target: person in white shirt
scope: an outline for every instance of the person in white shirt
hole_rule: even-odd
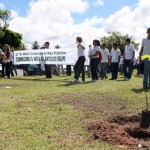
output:
[[[100,49],[100,44],[99,40],[93,40],[93,47],[89,46],[89,47],[91,50],[91,52],[89,56],[90,60],[90,66],[92,78],[91,82],[94,82],[98,80],[98,76],[97,69],[100,61],[99,57]]]
[[[6,78],[10,78],[10,46],[6,44],[4,44],[3,48],[3,52],[5,57],[3,57],[2,66],[2,77]]]
[[[105,79],[103,78],[107,79],[108,78],[107,75],[108,62],[109,58],[109,51],[106,47],[106,43],[103,43],[102,45],[102,49],[100,51],[102,55],[102,59],[100,65],[101,63],[100,67],[101,65],[101,71],[102,75],[101,73],[101,79]]]
[[[2,50],[0,48],[0,58],[6,57],[5,56]]]
[[[82,37],[77,37],[76,40],[77,45],[78,59],[74,67],[74,73],[75,73],[74,77],[75,79],[71,82],[76,83],[77,83],[80,81],[78,81],[80,74],[80,70],[82,73],[82,82],[81,80],[80,83],[84,83],[85,81],[85,71],[84,67],[85,59],[85,52],[84,54],[85,48]]]
[[[124,41],[126,42],[125,50],[124,48],[123,62],[124,66],[123,64],[123,71],[125,76],[125,80],[130,80],[131,78],[133,67],[134,58],[135,54],[135,49],[134,44],[133,46],[130,42],[132,41],[128,38]],[[127,70],[128,67],[128,72]]]
[[[120,58],[119,67],[120,75],[122,75],[123,71],[123,57],[121,55]]]
[[[52,78],[51,69],[52,69],[52,65],[48,64],[45,64],[45,72],[46,78]],[[50,43],[49,42],[45,42],[45,43],[44,47],[45,45],[45,49],[49,49]]]
[[[110,80],[115,80],[119,77],[118,76],[119,65],[121,52],[117,47],[118,46],[117,43],[113,43],[113,48],[110,53],[110,60],[109,65],[111,65],[111,69],[112,77]]]
[[[14,78],[13,67],[14,55],[12,51],[10,51],[10,72],[11,76],[13,76]]]
[[[150,87],[150,28],[148,28],[147,31],[147,38],[144,38],[142,41],[140,53],[140,59],[141,61],[141,56],[143,57],[144,67],[144,75],[143,84],[143,88],[146,89]]]

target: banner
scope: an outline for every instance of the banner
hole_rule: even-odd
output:
[[[68,65],[74,65],[76,62],[78,58],[77,53],[77,48],[63,48],[59,49],[44,49],[34,50],[30,50],[14,51],[14,64],[47,64],[51,64]],[[89,65],[88,51],[86,48],[85,52],[86,60],[85,65]]]

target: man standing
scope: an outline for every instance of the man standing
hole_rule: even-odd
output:
[[[112,77],[110,80],[116,80],[118,77],[119,64],[120,60],[121,51],[116,47],[118,47],[117,43],[113,43],[113,48],[110,53],[110,58],[109,65],[111,65],[111,69]]]
[[[46,78],[52,78],[51,71],[51,65],[49,64],[45,64],[45,70]],[[44,47],[45,45],[45,49],[49,49],[49,44],[50,46],[49,42],[45,42],[45,43]]]
[[[143,88],[145,89],[149,87],[150,87],[150,28],[148,28],[147,31],[147,38],[144,38],[142,41],[140,53],[140,60],[142,59],[144,63],[144,75],[143,84]]]
[[[125,40],[126,44],[124,51],[123,60],[123,71],[125,76],[125,80],[130,80],[131,78],[133,67],[134,58],[135,54],[135,49],[134,44],[133,46],[130,42],[132,41],[128,38]],[[127,70],[128,67],[128,72]]]
[[[102,45],[102,49],[100,51],[102,55],[101,66],[101,73],[102,71],[101,79],[105,79],[103,78],[107,79],[108,78],[107,75],[108,62],[109,58],[109,51],[106,47],[106,43],[103,43]]]

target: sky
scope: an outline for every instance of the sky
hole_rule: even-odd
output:
[[[142,38],[146,37],[146,28],[150,27],[150,0],[0,0],[0,9],[4,9],[11,10],[14,18],[10,23],[9,29],[23,34],[23,42],[27,45],[31,45],[32,42],[36,40],[42,45],[45,41],[49,41],[51,43],[51,47],[54,47],[55,45],[59,45],[62,47],[74,47],[76,43],[76,37],[80,35],[83,39],[86,45],[91,44],[94,39],[98,39],[101,37],[109,35],[108,32],[118,31],[122,34],[126,34],[133,35],[136,42],[141,43]]]

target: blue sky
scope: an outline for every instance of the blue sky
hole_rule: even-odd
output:
[[[141,43],[141,39],[146,36],[146,28],[150,26],[150,0],[0,0],[0,8],[12,10],[13,15],[14,19],[10,23],[9,28],[14,31],[22,33],[23,37],[23,41],[25,44],[29,44],[36,40],[42,43],[45,41],[51,41],[54,45],[58,44],[65,47],[71,47],[76,43],[74,39],[78,36],[82,36],[86,44],[90,44],[93,39],[99,38],[103,36],[108,36],[108,32],[118,31],[122,34],[126,34],[133,35],[135,40],[139,43]],[[101,2],[101,5],[98,5],[97,2]]]
[[[89,9],[87,9],[85,13],[81,14],[77,13],[73,13],[72,16],[74,19],[75,23],[79,23],[83,21],[86,18],[91,18],[96,15],[103,18],[106,18],[118,11],[125,6],[129,6],[132,9],[134,9],[136,6],[138,2],[138,0],[106,0],[104,1],[104,5],[100,6],[99,5],[97,6],[94,5],[94,0],[88,0],[88,1],[90,5]],[[30,4],[31,0],[0,0],[0,3],[3,3],[5,5],[5,9],[11,10],[15,10],[20,16],[24,17],[26,16],[29,9],[29,2]]]

